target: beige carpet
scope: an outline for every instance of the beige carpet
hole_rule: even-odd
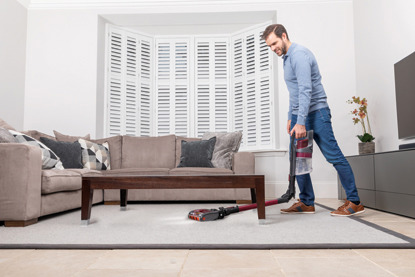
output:
[[[316,214],[291,215],[280,214],[279,210],[292,204],[291,203],[266,207],[266,224],[259,224],[256,210],[251,210],[229,215],[223,219],[209,222],[199,222],[188,219],[186,214],[191,210],[201,208],[213,208],[234,206],[231,204],[203,204],[199,203],[171,204],[129,204],[127,211],[120,211],[119,206],[97,205],[92,207],[90,224],[86,227],[81,226],[81,213],[79,209],[57,215],[41,218],[37,224],[22,228],[10,228],[0,227],[0,248],[185,248],[189,249],[202,248],[230,248],[234,249],[243,248],[251,249],[272,248],[415,248],[415,240],[389,230],[364,221],[364,214],[354,217],[347,218],[330,216],[329,210],[322,206],[316,206]]]

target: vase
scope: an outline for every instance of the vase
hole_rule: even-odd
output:
[[[375,142],[371,141],[373,142],[360,142],[359,145],[359,155],[364,154],[370,154],[375,153]]]

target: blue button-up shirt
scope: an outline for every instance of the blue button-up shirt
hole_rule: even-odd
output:
[[[306,120],[308,113],[323,108],[328,107],[327,98],[325,91],[321,82],[322,78],[320,74],[317,62],[311,51],[304,47],[295,43],[292,43],[287,52],[283,57],[284,63],[284,78],[290,94],[289,105],[288,120],[291,120],[292,113],[297,115],[297,124],[305,125]]]

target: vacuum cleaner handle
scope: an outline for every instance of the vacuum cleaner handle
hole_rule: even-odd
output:
[[[294,197],[295,197],[295,183],[296,163],[296,150],[295,137],[295,133],[293,133],[290,140],[290,166],[289,183],[289,187],[287,192],[289,192],[290,199]]]
[[[289,150],[290,156],[290,164],[289,181],[289,185],[287,190],[285,194],[284,194],[279,198],[277,199],[278,203],[285,203],[289,202],[290,199],[295,197],[295,182],[296,162],[296,151],[295,138],[295,134],[294,132],[290,139],[290,152]]]

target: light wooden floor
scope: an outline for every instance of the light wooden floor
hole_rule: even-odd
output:
[[[331,250],[185,250],[38,250],[0,250],[0,276],[60,276],[158,276],[201,276],[247,276],[251,277],[282,276],[346,276],[350,277],[363,276],[415,276],[415,249],[404,250],[394,249],[353,249]],[[365,213],[359,216],[367,220],[415,239],[415,220],[408,218],[372,210],[367,208]],[[335,199],[320,199],[316,202],[335,208],[342,203]]]

